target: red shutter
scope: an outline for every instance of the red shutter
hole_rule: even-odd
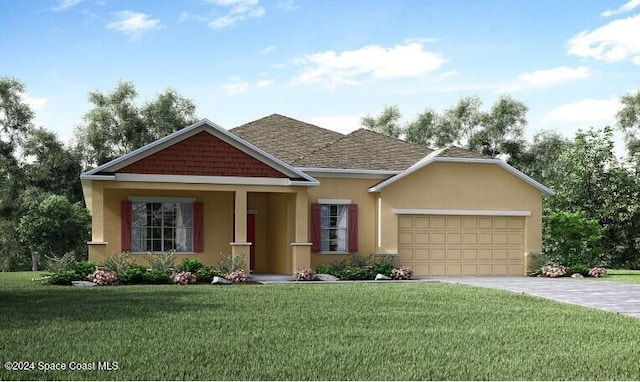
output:
[[[130,252],[132,248],[131,238],[132,232],[132,202],[124,199],[121,203],[121,248],[123,252]]]
[[[312,241],[311,251],[317,253],[321,251],[321,205],[314,202],[311,206],[311,243]]]
[[[357,220],[358,216],[358,209],[356,204],[350,204],[348,207],[348,251],[351,253],[356,253],[358,250],[358,224]]]
[[[204,213],[203,208],[203,202],[194,202],[193,207],[194,218],[193,241],[193,252],[202,252],[203,248],[203,217]]]

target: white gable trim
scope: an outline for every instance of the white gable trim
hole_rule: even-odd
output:
[[[443,150],[438,150],[428,155],[424,158],[417,162],[406,170],[368,189],[369,192],[378,192],[387,186],[435,162],[471,163],[493,164],[497,165],[539,190],[546,195],[553,195],[554,193],[551,189],[545,186],[523,173],[508,164],[504,161],[499,159],[467,158],[445,157],[440,157],[436,156]]]
[[[207,131],[217,138],[292,178],[301,178],[305,181],[295,181],[299,186],[308,181],[308,185],[318,185],[317,180],[305,173],[296,169],[288,164],[254,145],[231,133],[225,129],[207,119],[202,120],[142,147],[128,154],[122,156],[82,174],[80,179],[89,179],[98,180],[90,176],[95,176],[101,172],[115,172],[118,170],[190,137],[202,131]]]
[[[291,180],[287,178],[245,177],[221,176],[204,176],[182,175],[168,175],[119,173],[114,176],[116,181],[158,182],[163,183],[189,183],[212,184],[245,185],[263,185],[286,186],[293,185]],[[303,182],[307,185],[312,185],[308,182]]]
[[[397,215],[445,215],[468,216],[509,216],[524,217],[531,216],[531,211],[507,210],[473,210],[451,209],[393,209],[392,212]]]

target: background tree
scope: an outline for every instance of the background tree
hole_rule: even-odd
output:
[[[530,143],[525,141],[510,141],[502,145],[509,156],[508,163],[536,180],[552,188],[559,184],[565,171],[560,164],[559,158],[569,143],[571,142],[558,132],[549,130],[536,133]]]
[[[407,124],[405,131],[405,140],[409,142],[429,147],[443,147],[453,140],[453,138],[448,130],[445,130],[443,124],[441,115],[439,115],[432,109],[427,108],[417,116],[415,120]]]
[[[155,100],[146,103],[141,106],[136,104],[137,92],[133,83],[129,82],[120,82],[111,93],[89,92],[89,101],[93,104],[93,108],[84,115],[83,122],[76,131],[79,151],[83,153],[83,161],[86,168],[102,164],[136,149],[164,136],[183,128],[196,121],[195,111],[196,107],[193,101],[181,97],[175,90],[169,89],[157,96]]]
[[[361,125],[370,130],[395,138],[399,138],[403,130],[399,123],[402,116],[398,107],[396,106],[385,106],[382,112],[376,116],[366,116],[361,119]]]
[[[618,125],[625,135],[628,153],[630,157],[635,158],[636,162],[638,162],[640,151],[640,141],[638,137],[640,133],[640,90],[635,93],[631,93],[621,97],[622,109],[617,112],[616,116]]]
[[[494,157],[505,152],[505,145],[510,141],[517,141],[522,139],[527,122],[527,117],[528,107],[520,101],[518,101],[509,96],[501,96],[494,104],[488,112],[482,113],[479,117],[482,128],[474,134],[469,140],[467,148],[484,153],[485,154]]]

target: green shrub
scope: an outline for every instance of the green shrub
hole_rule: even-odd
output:
[[[376,262],[387,263],[391,264],[394,267],[398,267],[399,264],[398,259],[398,255],[393,253],[378,253],[374,255],[377,259]]]
[[[586,266],[581,264],[577,264],[567,269],[567,274],[570,275],[577,273],[582,275],[586,277],[589,276],[589,267]]]
[[[588,219],[583,211],[571,212],[562,211],[553,213],[546,219],[543,231],[543,244],[545,253],[552,262],[564,265],[566,267],[571,268],[577,266],[588,268],[599,265],[602,261],[602,255],[600,246],[604,231],[596,219]]]
[[[225,277],[235,271],[244,270],[245,266],[244,257],[244,253],[240,253],[234,254],[230,253],[225,256],[221,257],[218,267]]]
[[[168,273],[157,269],[148,269],[144,275],[144,282],[150,284],[168,284],[170,281],[170,277]]]
[[[54,285],[71,285],[73,281],[79,280],[78,276],[74,270],[60,270],[46,276],[49,276],[45,280],[46,283]]]
[[[371,268],[374,275],[379,273],[389,277],[391,277],[392,272],[395,267],[396,267],[393,263],[385,261],[377,261],[379,262],[375,262]]]
[[[344,270],[347,265],[347,261],[343,259],[338,259],[331,261],[330,265],[334,270],[337,273],[331,273],[335,276],[340,277],[336,275],[339,274]]]
[[[60,257],[54,256],[44,256],[43,264],[45,269],[52,272],[56,272],[64,270],[72,270],[75,263],[76,263],[76,259],[74,254],[70,252],[71,253],[67,253]]]
[[[114,254],[108,258],[103,262],[102,267],[106,269],[116,273],[116,274],[120,274],[123,270],[129,267],[134,263],[130,256],[128,252],[121,252]]]
[[[325,264],[321,264],[323,265],[319,265],[316,269],[316,274],[328,274],[336,276],[340,272],[337,272],[335,268],[331,265]]]
[[[343,280],[372,280],[375,276],[371,268],[364,268],[352,266],[346,266],[340,273],[339,278]]]
[[[205,265],[197,259],[195,258],[185,258],[182,262],[177,268],[178,273],[179,272],[190,272],[195,274],[196,273],[201,269],[205,267]]]
[[[216,276],[220,277],[224,277],[223,272],[219,268],[215,267],[209,267],[203,266],[205,267],[200,268],[196,273],[197,282],[205,282],[210,283]]]
[[[72,269],[78,276],[78,280],[85,280],[95,271],[97,267],[95,263],[87,261],[78,261],[73,265]]]
[[[127,268],[123,269],[118,275],[119,282],[123,284],[140,284],[146,282],[145,276],[147,273],[147,267],[136,264],[133,264]]]
[[[371,255],[368,256],[360,255],[357,253],[352,253],[349,265],[353,267],[363,268],[370,267],[373,263],[373,256]]]
[[[145,258],[148,262],[151,268],[151,269],[168,274],[175,269],[175,252],[176,251],[172,250],[167,252],[153,253],[148,254]]]

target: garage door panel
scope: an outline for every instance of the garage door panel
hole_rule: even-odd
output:
[[[523,275],[524,265],[524,234],[525,220],[521,217],[486,216],[401,215],[398,224],[399,259],[402,264],[411,267],[416,275],[519,275]]]

